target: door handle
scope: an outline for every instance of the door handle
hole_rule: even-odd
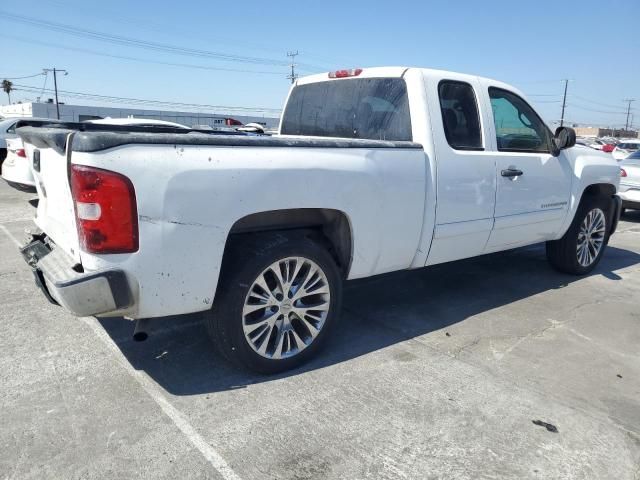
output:
[[[515,168],[509,168],[501,171],[501,176],[506,177],[511,177],[522,176],[523,174],[524,173],[520,170]]]

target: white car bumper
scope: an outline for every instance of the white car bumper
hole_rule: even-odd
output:
[[[623,203],[623,207],[634,208],[640,208],[640,184],[632,184],[621,182],[618,194],[621,199]]]
[[[35,187],[35,181],[31,171],[28,158],[20,157],[10,152],[2,165],[2,177],[8,182],[31,187]]]

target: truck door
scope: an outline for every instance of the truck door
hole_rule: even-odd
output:
[[[487,85],[487,92],[493,115],[493,125],[489,126],[495,131],[494,154],[495,158],[497,186],[494,227],[487,245],[487,252],[500,250],[543,241],[553,238],[560,228],[568,208],[573,171],[563,152],[556,158],[551,153],[552,133],[536,113],[519,95],[508,90]]]
[[[492,229],[496,190],[495,157],[486,148],[487,141],[486,130],[483,126],[487,117],[486,106],[478,102],[477,92],[479,84],[475,77],[465,77],[464,81],[426,76],[425,78],[437,168],[437,191],[436,222],[433,239],[426,264],[430,265],[477,255],[483,252]]]

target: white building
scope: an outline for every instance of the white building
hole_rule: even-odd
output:
[[[278,127],[279,118],[255,115],[239,115],[220,112],[211,113],[152,110],[125,108],[102,107],[60,104],[60,121],[78,122],[93,119],[108,118],[145,118],[176,122],[190,127],[198,125],[218,126],[233,125],[232,119],[244,124],[252,122],[262,124],[268,129],[274,129]],[[56,106],[53,102],[41,103],[33,103],[23,103],[0,106],[0,115],[6,117],[23,117],[28,118],[32,117],[56,119]]]

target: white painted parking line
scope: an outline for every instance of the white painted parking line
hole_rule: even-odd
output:
[[[154,382],[144,373],[134,369],[95,318],[91,317],[84,317],[80,319],[91,328],[98,337],[112,352],[121,365],[138,383],[187,438],[202,454],[219,474],[226,480],[240,480],[240,478],[219,453],[198,433],[181,412],[168,401]]]
[[[17,248],[21,248],[23,246],[10,232],[5,226],[0,224],[0,230],[4,232],[7,236],[17,247]]]
[[[187,438],[192,445],[199,450],[206,459],[224,480],[240,480],[240,478],[224,459],[195,429],[188,421],[182,412],[172,405],[153,381],[145,373],[135,370],[124,357],[122,353],[95,318],[91,317],[80,318],[109,349],[114,355],[118,362],[125,370],[143,389],[160,408],[163,412]],[[0,224],[0,229],[18,248],[22,246],[6,227]]]

